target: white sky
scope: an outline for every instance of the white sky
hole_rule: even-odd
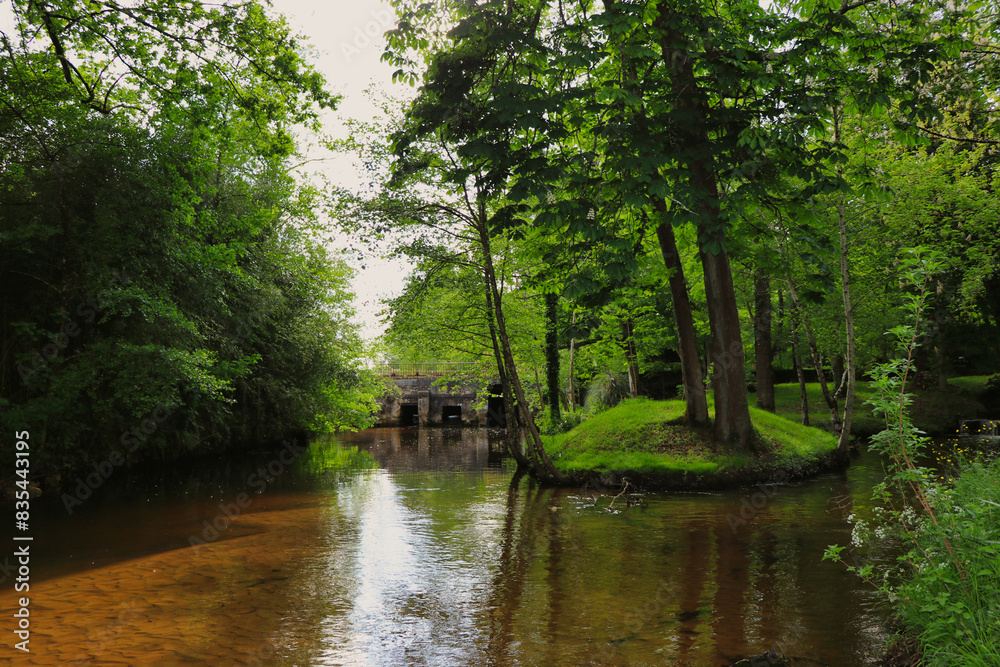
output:
[[[324,130],[335,137],[344,131],[337,117],[368,119],[377,113],[376,107],[368,102],[364,91],[373,85],[394,97],[412,95],[413,89],[406,84],[391,84],[392,67],[379,61],[385,44],[382,34],[394,26],[395,14],[387,4],[376,0],[335,0],[328,2],[313,0],[273,0],[274,10],[285,15],[294,30],[307,37],[319,58],[314,64],[326,77],[332,89],[344,96],[337,111],[328,115]],[[358,320],[362,325],[365,338],[376,338],[383,330],[376,314],[382,309],[378,299],[399,291],[410,268],[402,262],[384,260],[374,256],[366,258],[364,270],[352,261],[357,271],[354,287]],[[333,160],[331,154],[321,149],[313,149],[308,156],[323,160],[318,166],[333,182],[349,187],[358,183],[358,176],[349,161]],[[346,240],[341,236],[341,247],[346,247]]]

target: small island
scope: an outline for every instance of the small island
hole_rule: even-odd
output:
[[[765,483],[780,483],[810,475],[835,465],[837,438],[827,431],[803,425],[766,411],[751,407],[750,414],[757,433],[760,454],[752,456],[721,451],[708,428],[692,428],[683,423],[684,402],[678,400],[656,401],[645,398],[627,400],[583,422],[569,432],[545,437],[546,450],[557,468],[581,483],[598,483],[608,487],[624,485],[626,480],[635,488],[663,491],[700,490]]]

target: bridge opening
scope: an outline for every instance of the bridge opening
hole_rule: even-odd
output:
[[[400,426],[415,426],[419,425],[419,413],[418,404],[414,403],[409,404],[400,404]]]
[[[448,425],[449,424],[462,424],[462,419],[461,406],[450,406],[446,405],[442,407],[442,424]]]
[[[506,427],[506,418],[505,405],[503,397],[493,396],[489,396],[487,402],[487,418],[486,422],[487,427],[492,427],[501,428]]]

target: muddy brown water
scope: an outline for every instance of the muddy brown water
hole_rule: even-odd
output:
[[[848,513],[868,513],[870,487],[882,477],[878,459],[865,454],[849,470],[788,485],[710,493],[624,495],[592,489],[540,489],[525,478],[513,488],[511,466],[499,458],[500,435],[469,429],[373,429],[356,435],[323,438],[279,470],[276,453],[134,480],[119,470],[69,513],[56,497],[34,501],[31,527],[30,654],[15,652],[12,614],[18,596],[9,576],[0,588],[3,632],[0,660],[29,665],[496,665],[723,666],[770,649],[795,657],[795,665],[842,667],[873,665],[883,646],[881,607],[865,585],[839,565],[820,561],[826,545],[849,543]]]

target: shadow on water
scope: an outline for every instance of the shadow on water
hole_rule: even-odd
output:
[[[544,488],[516,474],[502,458],[502,434],[483,429],[387,429],[318,440],[273,475],[266,469],[277,454],[187,472],[193,479],[109,480],[70,515],[57,503],[39,512],[35,526],[31,664],[496,665],[664,665],[721,667],[770,649],[799,658],[795,665],[870,666],[881,648],[880,617],[873,598],[842,566],[820,561],[826,545],[850,541],[846,514],[870,512],[869,491],[882,472],[876,459],[864,456],[850,470],[791,485],[697,494],[647,494],[634,501],[594,490]],[[12,605],[12,589],[3,587],[0,604]]]

